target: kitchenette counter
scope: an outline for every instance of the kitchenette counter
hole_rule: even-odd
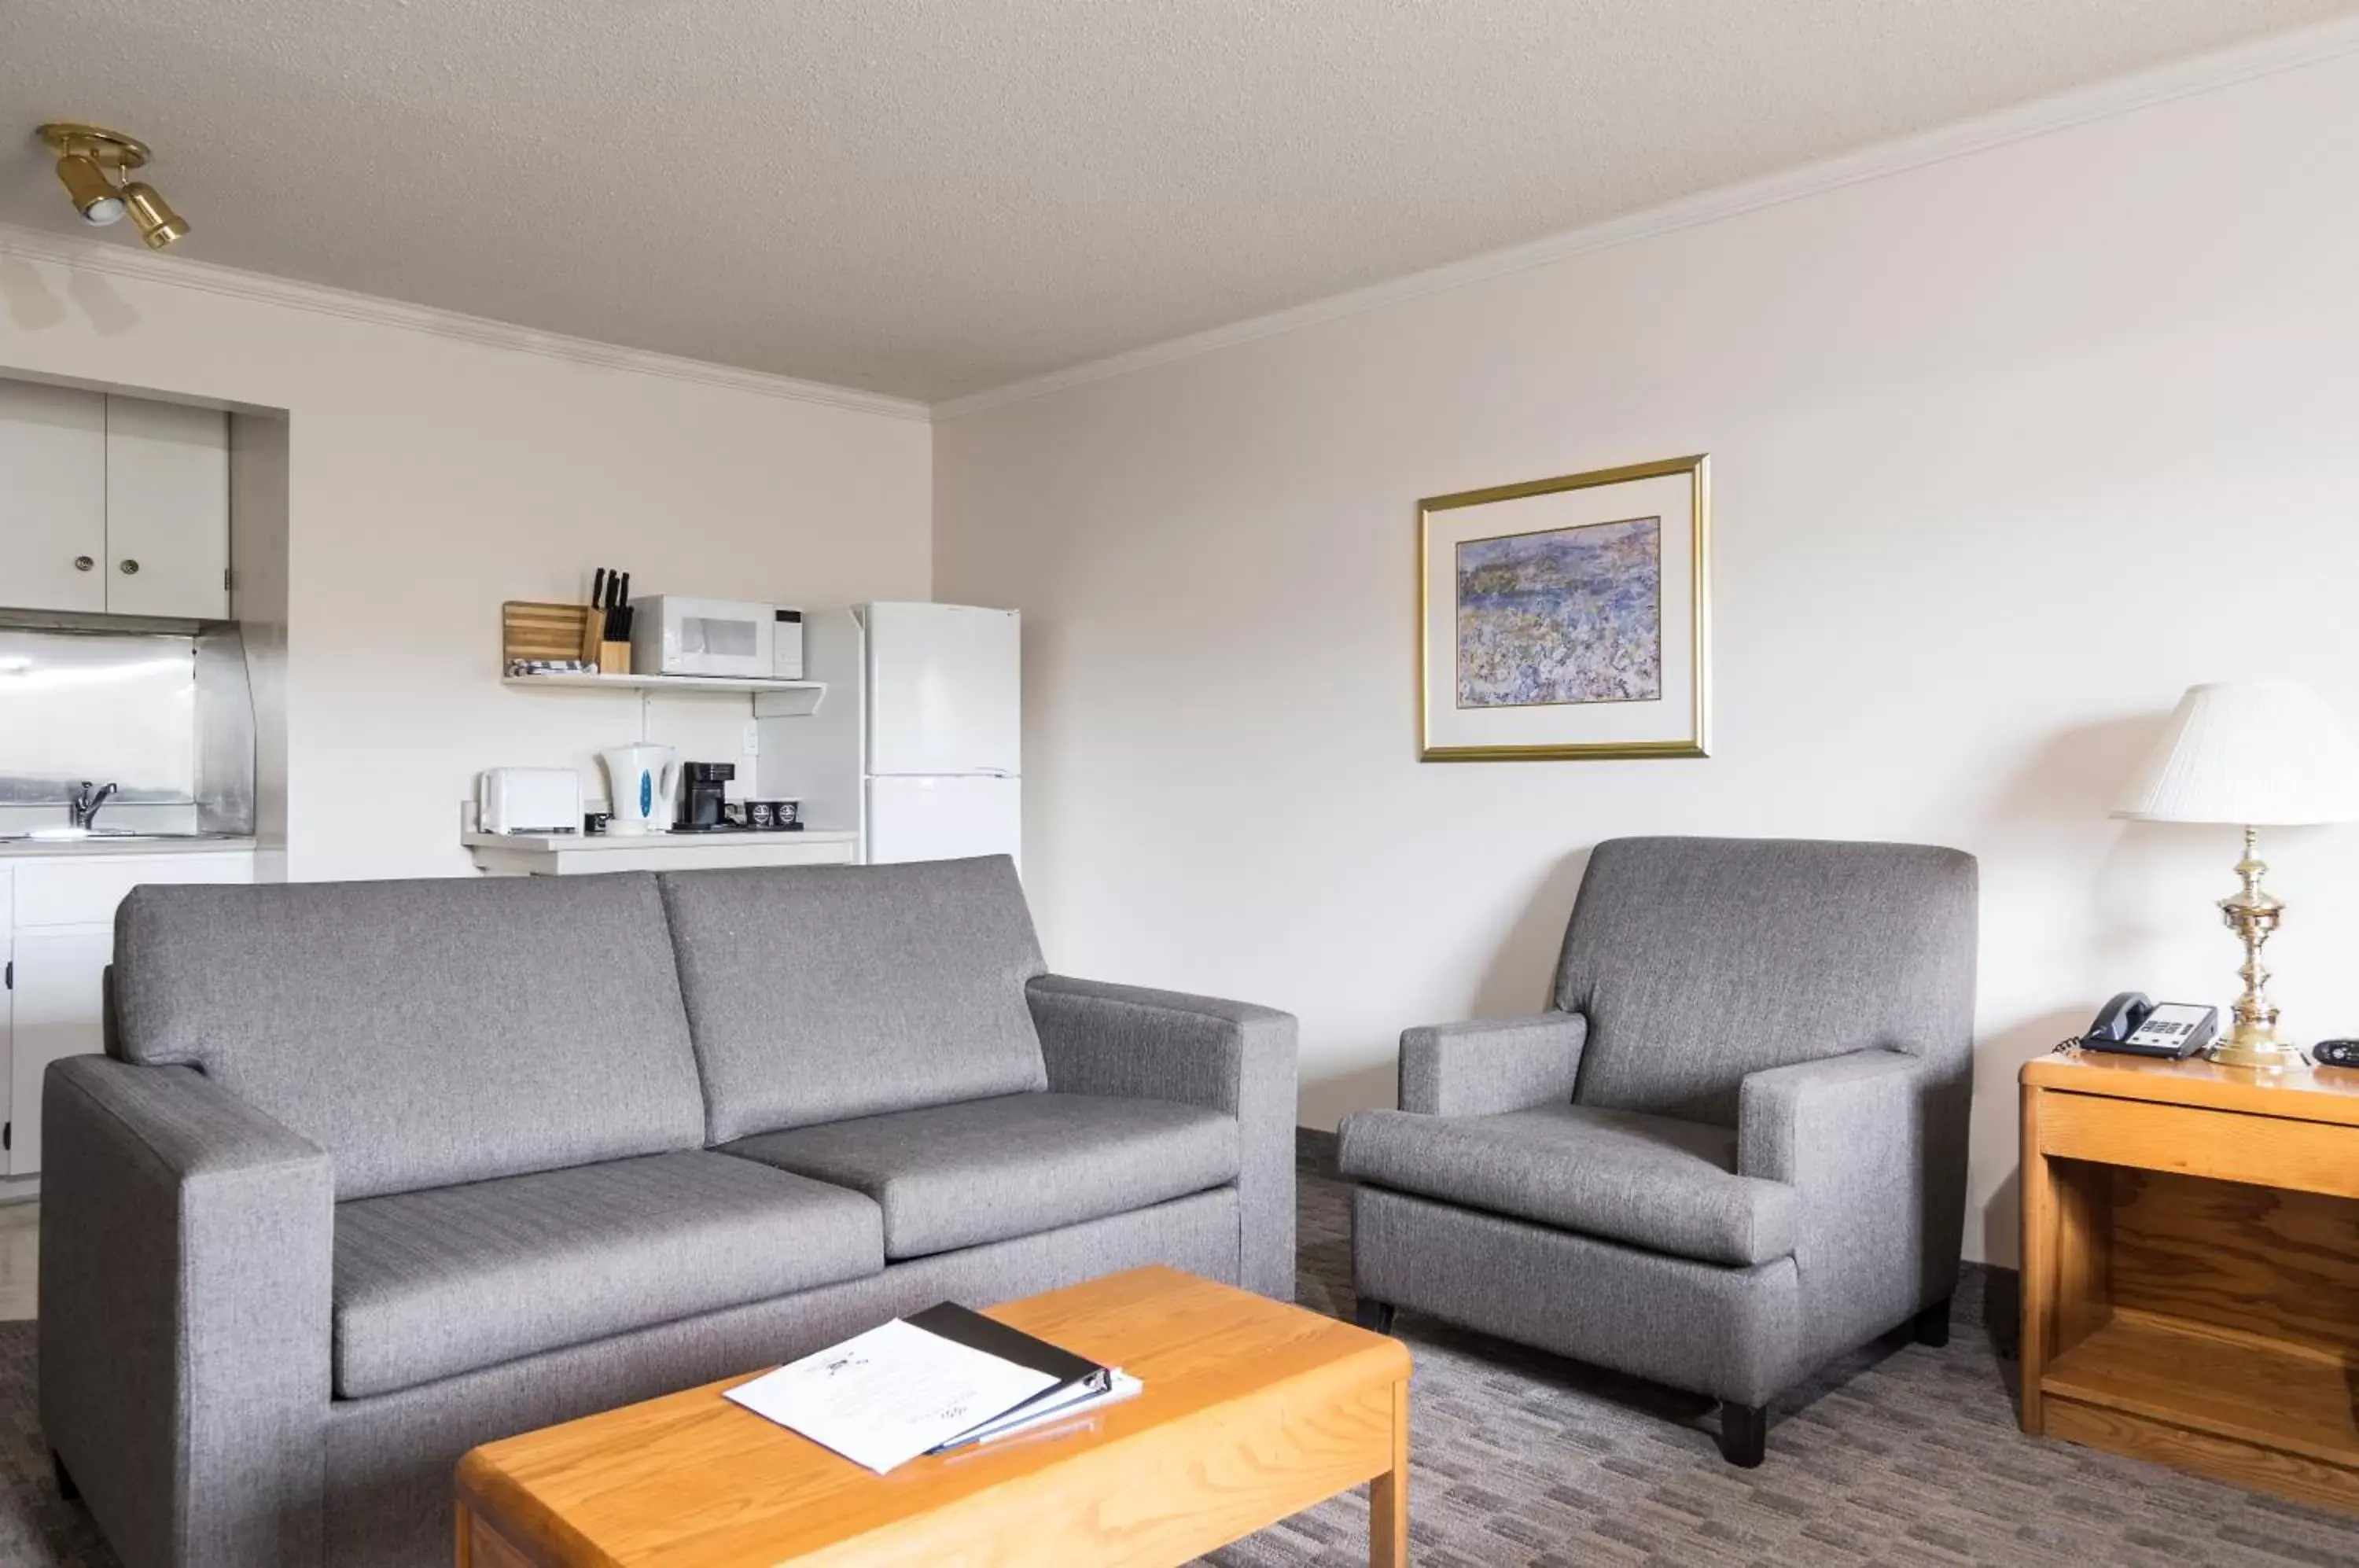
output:
[[[0,833],[0,859],[37,857],[147,856],[166,855],[252,852],[256,841],[249,836],[191,834],[169,834],[54,838],[11,837]]]
[[[461,833],[477,868],[495,875],[563,875],[634,870],[675,870],[704,867],[850,864],[857,859],[859,834],[852,829],[811,829],[790,832],[683,833],[618,835]]]

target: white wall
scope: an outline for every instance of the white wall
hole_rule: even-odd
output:
[[[1588,845],[1638,832],[1879,837],[1959,844],[1982,861],[1981,1040],[1970,1248],[2014,1259],[2015,1072],[2121,986],[2226,1004],[2236,953],[2207,903],[2232,888],[2233,833],[2113,823],[2108,800],[2188,682],[2288,671],[2359,718],[2359,206],[2340,198],[2359,138],[2359,58],[2350,57],[939,423],[935,583],[941,598],[1021,606],[1027,617],[1027,877],[1054,967],[1251,997],[1301,1015],[1304,1121],[1391,1101],[1395,1034],[1409,1023],[1538,1007]],[[1707,761],[1420,765],[1415,758],[1415,507],[1419,496],[1699,451],[1713,459],[1716,754]],[[2359,1033],[2359,828],[2277,834],[2276,887],[2294,906],[2276,953],[2291,1031]]]
[[[639,737],[639,702],[628,694],[516,691],[499,684],[501,601],[579,597],[597,563],[633,570],[635,593],[687,592],[816,605],[929,593],[929,430],[919,409],[896,414],[764,391],[762,380],[658,364],[637,369],[503,346],[407,323],[401,309],[250,286],[198,267],[177,282],[164,265],[104,269],[41,259],[45,243],[0,233],[0,374],[19,372],[288,411],[287,739],[288,869],[298,878],[472,874],[457,838],[457,805],[487,765],[572,764],[601,794],[594,749]],[[667,697],[655,706],[650,735],[700,759],[736,760],[748,707],[741,699]]]

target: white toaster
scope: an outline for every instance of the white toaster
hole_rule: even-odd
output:
[[[582,829],[583,812],[579,774],[571,768],[499,768],[484,770],[478,779],[478,816],[481,832],[504,834],[578,833]]]

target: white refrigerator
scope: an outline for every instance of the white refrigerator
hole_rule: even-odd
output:
[[[1003,854],[1021,859],[1020,615],[1011,610],[895,601],[813,615],[806,619],[806,674],[828,684],[818,712],[806,717],[772,719],[762,724],[756,782],[762,796],[799,799],[811,827],[858,825],[865,862],[879,864]]]

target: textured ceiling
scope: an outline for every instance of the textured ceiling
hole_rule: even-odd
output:
[[[2359,0],[0,0],[0,97],[23,136],[0,160],[0,222],[79,229],[29,133],[44,118],[111,123],[158,146],[154,181],[194,224],[190,256],[626,345],[929,399],[955,396],[1303,302],[2245,38],[2358,10]]]

